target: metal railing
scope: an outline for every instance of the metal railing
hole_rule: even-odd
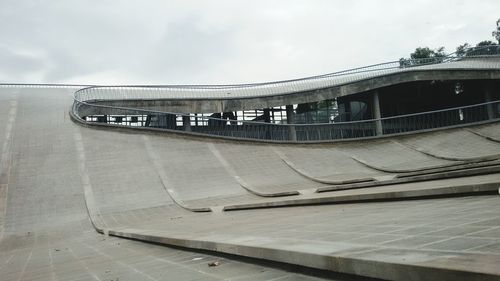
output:
[[[135,85],[105,86],[93,86],[81,89],[74,93],[75,101],[116,100],[147,100],[170,99],[233,99],[288,94],[327,88],[394,73],[398,73],[408,71],[432,69],[443,63],[450,63],[449,68],[462,68],[477,67],[478,63],[471,59],[478,58],[487,58],[500,55],[500,45],[476,47],[465,50],[459,54],[455,53],[442,57],[419,59],[407,59],[383,63],[336,72],[303,78],[270,82],[246,84],[214,85],[151,85],[147,86]],[[482,69],[488,68],[499,69],[500,65],[498,62],[492,64],[486,60],[481,65]]]
[[[499,101],[442,110],[369,120],[317,124],[279,124],[208,117],[195,114],[186,114],[98,104],[102,100],[135,100],[188,99],[192,98],[203,99],[225,99],[286,94],[330,87],[393,73],[415,70],[471,68],[478,67],[477,59],[481,59],[479,69],[500,69],[500,60],[492,60],[482,59],[500,55],[500,45],[470,48],[459,54],[453,54],[443,57],[413,60],[409,59],[384,63],[316,76],[299,79],[250,84],[216,85],[122,86],[92,86],[75,91],[72,114],[82,122],[91,123],[105,123],[109,125],[154,128],[162,130],[179,131],[200,135],[244,139],[291,142],[312,142],[369,137],[394,134],[481,122],[499,118]]]
[[[96,85],[82,84],[68,84],[46,83],[1,83],[0,81],[0,87],[5,88],[20,88],[18,87],[27,88],[81,88],[96,87]]]
[[[83,110],[85,106],[98,107],[102,114],[82,117],[76,116],[84,122],[91,124],[104,123],[108,125],[117,126],[152,128],[169,131],[177,131],[195,134],[240,139],[246,139],[285,142],[316,142],[345,139],[363,138],[381,136],[377,132],[377,126],[381,126],[382,135],[393,135],[416,131],[486,122],[500,119],[500,101],[484,103],[427,112],[375,119],[358,121],[318,124],[276,124],[260,122],[235,120],[198,116],[194,114],[184,114],[136,109],[79,103],[74,104],[73,113]]]

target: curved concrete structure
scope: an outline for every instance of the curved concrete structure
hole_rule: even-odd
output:
[[[94,103],[98,105],[180,113],[204,113],[223,112],[275,107],[290,104],[297,104],[321,101],[360,93],[392,85],[418,81],[439,80],[500,79],[500,58],[467,58],[461,60],[442,63],[404,68],[399,67],[399,62],[391,63],[377,67],[343,72],[336,74],[286,81],[244,85],[224,86],[187,86],[183,87],[167,86],[160,87],[144,86],[91,87],[76,93],[75,98],[80,101]],[[85,107],[79,111],[80,116],[103,114],[109,114],[110,110],[105,108]]]
[[[500,86],[500,46],[489,46],[487,55],[448,56],[440,59],[392,62],[306,78],[263,83],[227,85],[117,86],[92,86],[75,91],[71,115],[76,121],[86,125],[108,127],[125,127],[153,131],[161,130],[186,134],[227,139],[249,139],[267,142],[296,143],[315,143],[358,138],[369,138],[464,125],[473,123],[477,124],[495,121],[500,116],[497,90]],[[474,48],[470,52],[481,51]]]
[[[9,159],[0,166],[0,280],[7,280],[223,280],[234,279],[249,280],[290,279],[319,280],[317,278],[270,265],[264,265],[247,260],[171,248],[97,234],[92,224],[99,229],[136,222],[149,218],[161,218],[177,223],[181,217],[192,213],[173,204],[157,179],[148,172],[145,159],[129,159],[126,154],[144,154],[132,141],[128,151],[120,152],[121,142],[115,135],[100,135],[98,131],[81,128],[72,123],[68,115],[69,95],[74,89],[24,87],[8,88],[0,87],[0,100],[14,101],[0,104],[6,111],[0,111],[1,129],[0,144],[10,143],[1,153],[2,159]],[[9,132],[4,128],[10,112],[14,112]],[[206,265],[217,261],[221,265],[214,267]],[[138,142],[143,138],[136,135]],[[82,142],[78,143],[80,133]],[[145,182],[144,177],[151,177]],[[10,137],[5,137],[10,131]]]
[[[500,208],[498,192],[500,185],[500,143],[496,141],[500,127],[498,121],[490,120],[491,124],[473,125],[419,133],[357,141],[305,145],[291,144],[260,144],[173,134],[163,131],[130,129],[108,130],[111,126],[81,126],[81,122],[72,122],[68,109],[74,89],[58,87],[0,87],[0,232],[0,275],[2,280],[222,280],[323,279],[350,280],[376,278],[394,280],[500,280]],[[426,67],[445,68],[450,65],[444,63]],[[157,244],[184,247],[183,249],[164,247]]]

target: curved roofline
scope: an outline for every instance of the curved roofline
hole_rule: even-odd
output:
[[[407,60],[385,63],[308,78],[289,80],[267,83],[229,85],[149,86],[125,86],[89,87],[75,91],[72,115],[81,123],[93,125],[93,121],[102,122],[114,122],[106,118],[99,121],[96,116],[146,116],[149,121],[142,120],[141,126],[150,127],[152,118],[156,119],[152,126],[158,126],[168,131],[183,131],[187,133],[206,135],[216,135],[241,138],[282,141],[299,141],[314,142],[342,138],[363,138],[378,135],[399,133],[390,131],[383,132],[380,123],[392,120],[400,121],[404,123],[406,119],[416,116],[432,116],[437,112],[431,112],[354,122],[298,125],[294,124],[285,125],[237,120],[230,120],[199,116],[194,117],[196,126],[191,129],[193,113],[207,113],[249,110],[296,104],[315,102],[358,93],[368,92],[375,89],[408,82],[434,80],[500,79],[500,46],[495,45],[482,48],[475,48],[464,56],[451,56],[420,60]],[[469,108],[480,111],[484,111],[499,101],[473,105]],[[421,130],[404,125],[396,130],[410,131]],[[479,50],[488,50],[488,55],[474,53]],[[123,123],[121,117],[119,123],[132,126],[129,122]],[[487,120],[497,118],[488,114]],[[444,110],[450,112],[458,110],[453,108]],[[85,116],[94,116],[92,120],[87,120]],[[179,118],[182,118],[182,126],[178,126]],[[204,125],[198,125],[199,119]],[[302,135],[297,135],[298,129]],[[317,135],[313,137],[309,133]]]
[[[375,90],[384,87],[410,82],[436,80],[459,80],[482,79],[500,79],[500,57],[498,60],[499,67],[495,69],[488,68],[468,69],[439,69],[431,70],[413,69],[409,71],[392,73],[378,76],[369,77],[355,81],[331,86],[281,94],[260,96],[256,95],[240,97],[214,98],[208,97],[164,98],[142,98],[120,99],[90,99],[86,101],[75,98],[75,102],[85,102],[91,104],[96,104],[114,107],[131,108],[147,110],[183,113],[204,113],[223,112],[249,110],[294,104],[309,103],[332,99]]]
[[[213,85],[175,85],[157,86],[151,85],[92,86],[77,90],[74,95],[75,102],[99,103],[104,105],[183,113],[208,113],[247,110],[293,104],[314,102],[366,91],[390,85],[407,82],[424,80],[473,79],[500,79],[500,58],[500,46],[494,45],[472,48],[466,51],[465,55],[459,56],[452,54],[445,57],[412,60],[410,59],[383,63],[326,74],[303,78],[261,83],[245,84]]]
[[[88,86],[87,88],[112,87],[116,88],[125,87],[147,87],[152,88],[156,87],[189,88],[222,88],[247,87],[267,85],[280,83],[284,83],[315,79],[333,76],[344,75],[362,72],[378,67],[392,65],[395,63],[402,64],[402,59],[398,60],[368,65],[324,74],[310,76],[306,77],[262,82],[246,83],[224,84],[183,84],[161,85],[111,85],[107,86],[97,85]],[[422,65],[440,63],[452,61],[462,58],[469,57],[473,57],[477,58],[484,57],[492,57],[489,55],[481,54],[481,52],[495,48],[500,48],[500,45],[491,45],[487,46],[471,47],[464,51],[464,55],[459,55],[456,51],[443,57],[437,57],[418,59],[403,59],[407,67],[422,66]],[[496,49],[497,55],[500,55],[500,50]]]

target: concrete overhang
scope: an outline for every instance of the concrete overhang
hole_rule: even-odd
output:
[[[443,69],[423,70],[415,69],[417,70],[393,73],[356,81],[349,83],[311,90],[275,95],[219,99],[203,98],[165,99],[94,100],[88,102],[106,106],[121,107],[149,110],[170,112],[189,113],[204,113],[223,112],[249,110],[293,104],[309,103],[357,94],[371,91],[380,88],[409,82],[439,80],[495,80],[500,79],[500,69]],[[80,111],[81,116],[89,115],[91,112],[86,112]],[[95,109],[91,109],[93,114],[96,114]]]

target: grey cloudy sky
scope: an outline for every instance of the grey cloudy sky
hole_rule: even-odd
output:
[[[176,84],[257,82],[301,77],[332,72],[349,68],[398,59],[407,55],[418,46],[444,47],[450,52],[463,42],[476,43],[483,40],[493,40],[491,34],[500,15],[500,0],[418,0],[412,1],[390,0],[250,0],[215,0],[207,1],[139,0],[135,1],[115,0],[1,0],[0,19],[0,82],[38,82],[108,84]]]

